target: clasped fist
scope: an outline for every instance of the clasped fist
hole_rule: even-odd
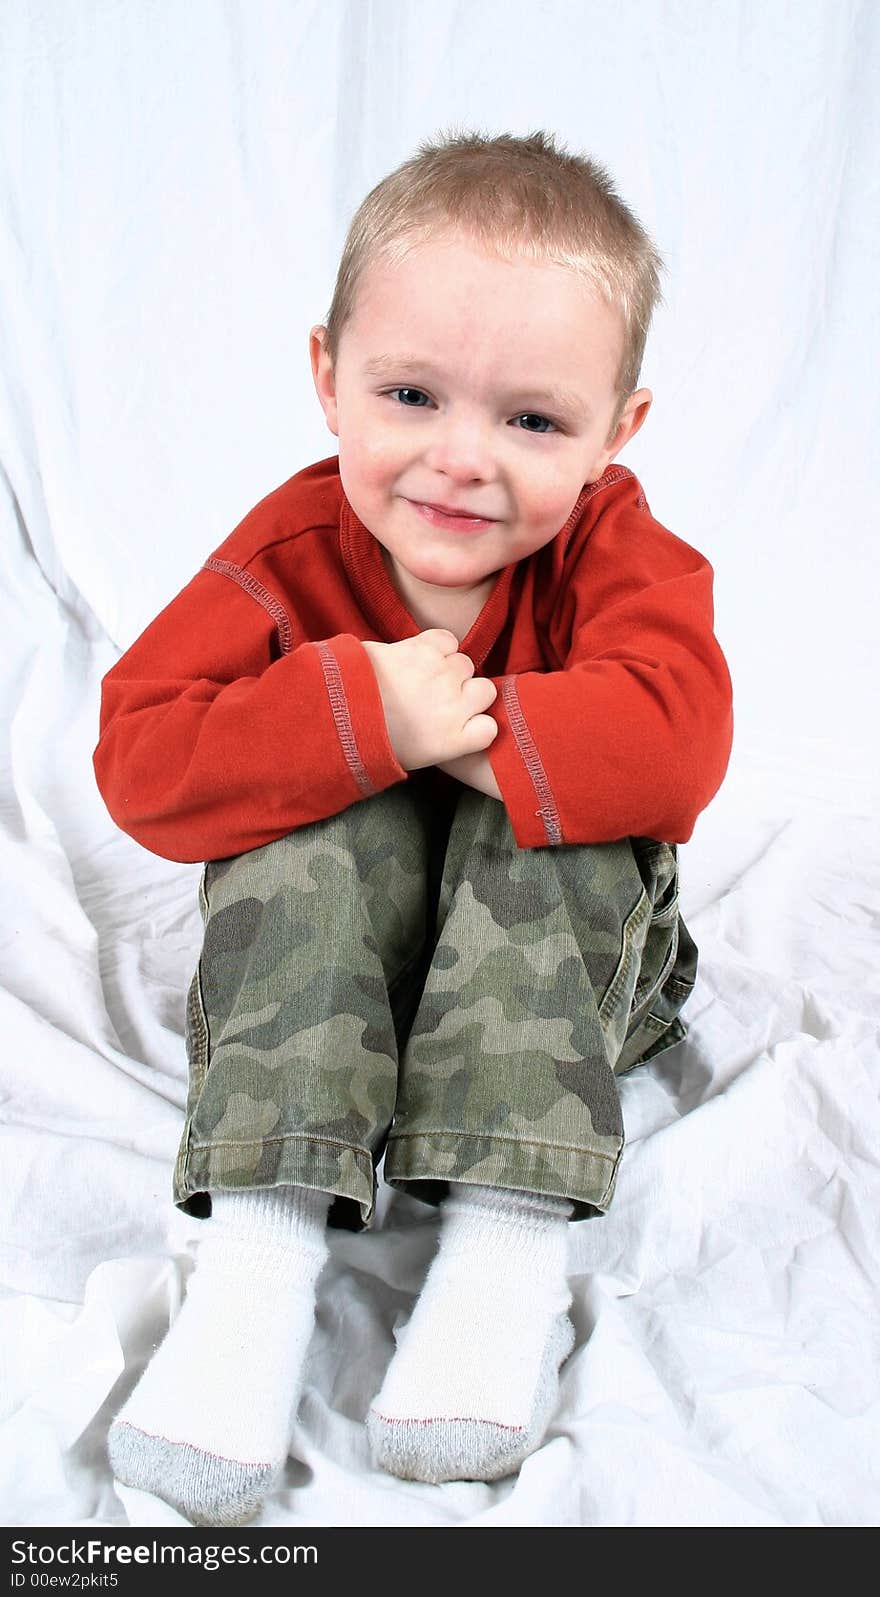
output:
[[[497,734],[498,723],[486,712],[497,695],[497,687],[487,678],[475,676],[473,662],[458,650],[458,639],[447,629],[429,629],[412,638],[389,644],[369,640],[364,643],[374,669],[381,696],[389,737],[397,760],[405,770],[416,770],[487,749]]]

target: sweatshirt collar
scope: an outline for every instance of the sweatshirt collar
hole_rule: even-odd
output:
[[[366,615],[379,631],[382,641],[396,641],[419,634],[424,629],[412,616],[394,587],[386,568],[378,541],[360,520],[341,489],[340,528],[340,545],[343,558],[352,586]],[[498,636],[509,611],[510,589],[518,563],[514,562],[501,570],[483,608],[465,638],[460,641],[460,651],[466,653],[478,667],[487,656]]]
[[[393,642],[418,634],[422,629],[406,608],[389,578],[378,541],[360,520],[347,499],[340,479],[340,546],[349,579],[365,614],[380,633],[380,640]],[[525,559],[502,568],[483,608],[467,635],[460,643],[460,651],[467,654],[479,669],[498,637],[509,611],[511,585],[518,568],[538,559],[540,550]],[[611,465],[597,482],[585,483],[567,520],[556,536],[565,540],[579,522],[589,501],[601,490],[619,477],[632,475],[628,469]]]

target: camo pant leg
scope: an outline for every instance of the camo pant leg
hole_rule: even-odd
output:
[[[335,1194],[329,1222],[357,1230],[372,1223],[376,1167],[387,1145],[385,1176],[430,1202],[441,1201],[449,1178],[558,1193],[574,1199],[577,1218],[608,1207],[624,1138],[614,1076],[685,1036],[677,1014],[694,984],[697,952],[677,914],[676,849],[644,838],[607,845],[518,850],[502,804],[452,782],[452,803],[420,772],[407,781],[254,851],[206,864],[199,884],[205,943],[188,994],[185,1032],[191,1074],[185,1125],[174,1173],[174,1202],[194,1214],[210,1213],[210,1190],[299,1183]]]
[[[607,1210],[613,1195],[625,1137],[616,1077],[685,1037],[679,1011],[694,987],[698,953],[678,913],[678,863],[676,846],[641,837],[603,844],[517,848],[503,803],[464,788],[452,823],[439,894],[436,946],[401,1061],[394,1121],[387,1144],[384,1178],[427,1202],[440,1203],[451,1180],[558,1195],[573,1200],[575,1220]]]
[[[199,894],[205,941],[186,1001],[186,1043],[190,1074],[185,1126],[174,1171],[173,1196],[177,1206],[196,1215],[210,1214],[210,1190],[298,1184],[335,1194],[328,1223],[356,1230],[372,1224],[376,1172],[394,1110],[398,1073],[398,1045],[421,989],[429,930],[434,924],[428,895],[438,887],[449,804],[421,771],[395,786],[253,851],[205,864]]]

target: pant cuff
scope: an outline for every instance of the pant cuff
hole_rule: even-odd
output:
[[[334,1195],[328,1216],[329,1226],[357,1231],[371,1227],[375,1202],[375,1178],[373,1160],[369,1150],[330,1139],[290,1133],[281,1138],[199,1144],[189,1143],[185,1158],[176,1165],[173,1181],[173,1202],[189,1214],[203,1215],[208,1212],[203,1195],[209,1191],[299,1185]]]
[[[432,1132],[392,1134],[387,1143],[383,1174],[388,1184],[436,1206],[446,1197],[450,1180],[496,1188],[524,1190],[531,1193],[569,1199],[573,1205],[572,1220],[582,1220],[607,1211],[613,1197],[624,1140],[609,1137],[606,1149],[581,1149],[542,1143],[523,1143],[513,1138],[457,1133]]]

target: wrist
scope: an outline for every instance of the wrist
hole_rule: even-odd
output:
[[[503,799],[486,750],[474,753],[466,754],[441,764],[437,767],[464,784],[503,803]]]

